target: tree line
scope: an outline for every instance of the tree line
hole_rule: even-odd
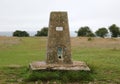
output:
[[[28,32],[26,31],[17,30],[13,32],[13,36],[20,37],[29,37],[30,36]],[[43,27],[40,31],[36,31],[38,32],[33,36],[48,36],[48,27]]]
[[[76,31],[77,35],[77,36],[86,37],[96,37],[96,36],[98,37],[102,37],[103,38],[108,36],[109,33],[111,37],[120,37],[120,27],[119,27],[115,24],[114,24],[110,26],[109,25],[108,29],[104,27],[100,28],[93,33],[92,31],[88,26],[80,27],[78,31]]]
[[[92,32],[92,31],[88,26],[80,27],[77,32],[76,30],[75,33],[77,33],[77,36],[86,37],[102,37],[103,38],[108,36],[109,33],[111,37],[120,37],[120,27],[119,27],[115,24],[113,24],[107,28],[103,27],[101,28],[97,28],[99,29],[94,32]],[[13,36],[22,37],[26,37],[30,36],[29,33],[28,33],[25,31],[15,30],[17,31],[13,32]],[[44,27],[39,31],[36,31],[38,32],[34,35],[37,36],[48,36],[48,27]]]

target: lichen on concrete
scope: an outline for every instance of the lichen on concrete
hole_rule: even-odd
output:
[[[47,59],[46,61],[49,65],[49,63],[52,64],[56,63],[57,65],[57,63],[64,64],[72,64],[71,55],[71,47],[69,28],[68,19],[67,12],[51,12],[50,17],[49,25],[48,34],[47,50]],[[58,48],[61,48],[61,54],[59,57],[58,53],[58,51],[59,53]],[[57,27],[58,29],[58,30],[56,29]]]

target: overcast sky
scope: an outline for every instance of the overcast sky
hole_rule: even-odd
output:
[[[0,0],[0,31],[11,31],[20,30],[31,31],[35,31],[39,30],[43,27],[44,27],[48,26],[49,22],[49,16],[51,11],[66,11],[68,12],[69,22],[69,26],[71,31],[73,31],[77,30],[82,26],[88,26],[94,31],[101,27],[107,27],[113,24],[115,24],[118,26],[120,26],[120,0]]]

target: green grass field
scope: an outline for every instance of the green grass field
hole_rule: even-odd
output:
[[[92,76],[94,80],[88,82],[99,84],[120,84],[120,39],[110,38],[102,39],[104,38],[93,38],[90,40],[87,39],[89,38],[80,37],[82,38],[71,38],[72,52],[72,59],[74,60],[85,61],[91,69],[92,72],[91,75]],[[13,37],[0,37],[0,84],[28,84],[34,84],[34,82],[25,82],[23,83],[22,79],[26,76],[27,76],[28,70],[28,66],[30,62],[37,61],[45,60],[46,52],[46,48],[47,38],[43,37],[25,37],[21,38]]]

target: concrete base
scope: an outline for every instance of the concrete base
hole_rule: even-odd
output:
[[[34,62],[29,64],[31,65],[29,65],[31,70],[74,70],[78,71],[76,70],[86,71],[90,71],[90,69],[86,64],[85,62],[78,61],[74,61],[73,64],[46,64],[46,62],[45,62],[39,61],[41,62]]]

